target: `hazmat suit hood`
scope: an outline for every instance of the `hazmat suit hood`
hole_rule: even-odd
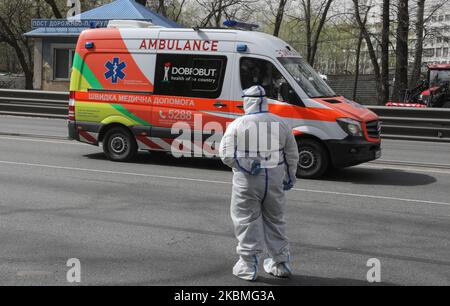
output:
[[[268,104],[266,96],[266,92],[262,86],[257,85],[249,88],[243,91],[244,104],[243,102],[245,114],[252,114],[264,112],[268,112]]]

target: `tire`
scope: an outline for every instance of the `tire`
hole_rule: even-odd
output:
[[[301,178],[312,179],[316,179],[321,177],[327,170],[329,166],[329,158],[328,153],[326,149],[322,144],[315,140],[311,139],[301,139],[297,141],[298,146],[299,156],[299,161],[297,169],[297,177]]]
[[[114,127],[107,131],[104,137],[103,146],[103,151],[107,158],[113,161],[122,162],[131,161],[136,157],[138,148],[135,138],[127,129],[120,127]]]

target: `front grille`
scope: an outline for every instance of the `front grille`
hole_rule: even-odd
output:
[[[368,135],[369,138],[373,138],[377,139],[380,138],[381,128],[381,122],[378,120],[373,120],[375,121],[370,121],[366,123],[366,128]]]

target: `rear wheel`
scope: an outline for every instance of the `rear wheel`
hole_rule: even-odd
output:
[[[299,160],[297,170],[297,177],[302,178],[312,179],[321,177],[325,172],[328,168],[329,164],[329,159],[328,154],[325,147],[320,143],[312,139],[299,139],[298,142]]]
[[[129,161],[135,158],[137,154],[137,145],[136,141],[134,137],[127,129],[120,127],[115,127],[106,132],[103,143],[103,150],[108,159],[121,162]]]

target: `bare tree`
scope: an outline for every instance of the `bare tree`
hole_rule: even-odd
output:
[[[417,85],[420,81],[423,56],[424,49],[423,47],[425,39],[430,36],[433,37],[441,34],[442,33],[437,33],[435,29],[427,29],[425,26],[428,21],[434,16],[436,12],[449,2],[448,0],[443,0],[434,4],[429,11],[427,16],[425,16],[425,8],[426,0],[417,0],[417,9],[415,25],[415,39],[414,60],[413,67],[409,82],[409,87],[413,87]]]
[[[287,0],[279,0],[277,12],[275,18],[275,22],[273,35],[278,37],[282,23],[284,15],[287,2]]]
[[[61,19],[62,17],[63,19],[62,14],[55,0],[44,0],[51,8],[55,17]]]
[[[148,7],[165,17],[170,19],[178,23],[182,17],[182,13],[185,6],[190,1],[184,0],[140,0],[141,4],[146,3]]]
[[[228,18],[231,16],[237,14],[235,8],[242,9],[250,3],[256,1],[242,0],[196,0],[197,4],[201,6],[207,15],[201,19],[198,25],[201,27],[211,26],[220,27],[223,25],[221,23],[224,18]]]
[[[390,0],[383,0],[382,9],[382,23],[381,46],[381,79],[382,93],[381,91],[383,102],[387,102],[389,98],[389,47],[390,39],[389,41],[390,29]]]
[[[425,4],[425,0],[418,0],[417,5],[418,5],[417,10],[417,15],[415,25],[415,51],[413,68],[410,79],[409,83],[409,87],[414,87],[420,80],[422,61],[423,52],[424,30],[424,20]]]
[[[360,70],[360,60],[362,44],[364,38],[363,31],[360,27],[356,52],[355,67],[355,74],[353,91],[352,96],[352,100],[356,100]],[[366,27],[368,17],[371,7],[368,6],[365,11],[363,22],[363,26]]]
[[[306,58],[310,65],[314,65],[322,31],[325,24],[327,20],[330,7],[334,0],[326,0],[314,1],[314,5],[311,0],[301,0],[301,7],[303,12],[303,16],[299,18],[303,25],[304,25],[306,38]]]
[[[167,10],[166,5],[164,0],[159,0],[158,3],[159,1],[158,11],[156,11],[162,15],[162,16],[167,17]]]
[[[20,65],[25,77],[25,86],[28,90],[33,88],[33,69],[32,42],[26,37],[22,35],[29,30],[31,17],[34,9],[27,0],[17,0],[15,1],[0,1],[0,43],[2,42],[8,44],[15,52]]]
[[[178,22],[179,22],[184,7],[186,3],[186,0],[182,0],[180,1],[172,1],[167,9],[168,13],[167,14],[173,21]]]
[[[405,91],[408,87],[408,47],[409,25],[409,15],[408,0],[398,0],[398,16],[397,14],[398,21],[396,37],[396,58],[395,79],[392,97],[394,101],[395,100],[402,100],[404,96]]]
[[[383,91],[383,87],[381,81],[381,76],[380,67],[373,43],[372,42],[371,37],[372,37],[363,21],[361,17],[360,10],[360,5],[358,0],[352,0],[354,5],[355,18],[363,36],[368,50],[369,55],[373,68],[376,82],[377,92],[379,93],[378,98],[378,104],[382,105],[384,104],[383,95],[384,97]]]

